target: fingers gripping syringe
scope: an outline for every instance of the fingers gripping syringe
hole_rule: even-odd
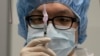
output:
[[[46,4],[44,4],[43,14],[44,18],[43,16],[44,26],[44,37],[46,37],[47,31],[47,27],[48,15],[46,9]]]

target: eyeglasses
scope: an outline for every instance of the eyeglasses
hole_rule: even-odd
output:
[[[57,29],[61,29],[61,30],[65,29],[63,30],[70,29],[72,27],[73,23],[74,22],[78,22],[78,19],[76,18],[71,17],[67,16],[58,16],[54,17],[52,19],[50,18],[48,19],[47,24],[49,24],[49,21],[52,21],[53,26]],[[30,15],[32,16],[27,16],[26,19],[27,22],[30,27],[37,29],[43,29],[44,27],[43,16],[41,15]]]

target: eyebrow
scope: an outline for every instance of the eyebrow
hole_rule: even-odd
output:
[[[64,9],[65,10],[58,10],[60,11],[56,13],[69,13],[69,11],[68,11]],[[32,12],[42,13],[42,11],[40,10],[35,10]]]
[[[64,9],[65,10],[60,10],[56,13],[61,14],[69,14],[70,12],[69,11]]]
[[[42,14],[42,11],[40,10],[34,10],[32,13],[32,14],[37,13]]]
[[[69,12],[68,10],[64,9],[62,10],[60,10],[55,13],[57,15],[65,14],[67,15],[74,12]],[[42,14],[42,10],[37,9],[33,11],[32,14],[37,14],[35,13],[39,14]]]

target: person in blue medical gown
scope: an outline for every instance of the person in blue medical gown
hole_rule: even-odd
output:
[[[85,40],[87,36],[86,32],[88,19],[87,18],[87,11],[89,6],[90,0],[18,0],[17,5],[17,10],[19,18],[19,22],[18,29],[19,35],[21,35],[26,41],[25,45],[22,49],[20,53],[20,56],[94,56],[93,54],[88,52],[86,48],[81,48],[77,46],[81,44],[85,41]]]

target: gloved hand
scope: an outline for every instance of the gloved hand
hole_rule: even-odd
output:
[[[46,37],[43,38],[40,38],[34,39],[31,41],[23,48],[22,49],[20,53],[20,56],[56,56],[54,52],[49,48],[45,46],[42,46],[48,43],[48,41],[49,43],[51,39]],[[41,44],[42,44],[42,45],[41,46]]]

